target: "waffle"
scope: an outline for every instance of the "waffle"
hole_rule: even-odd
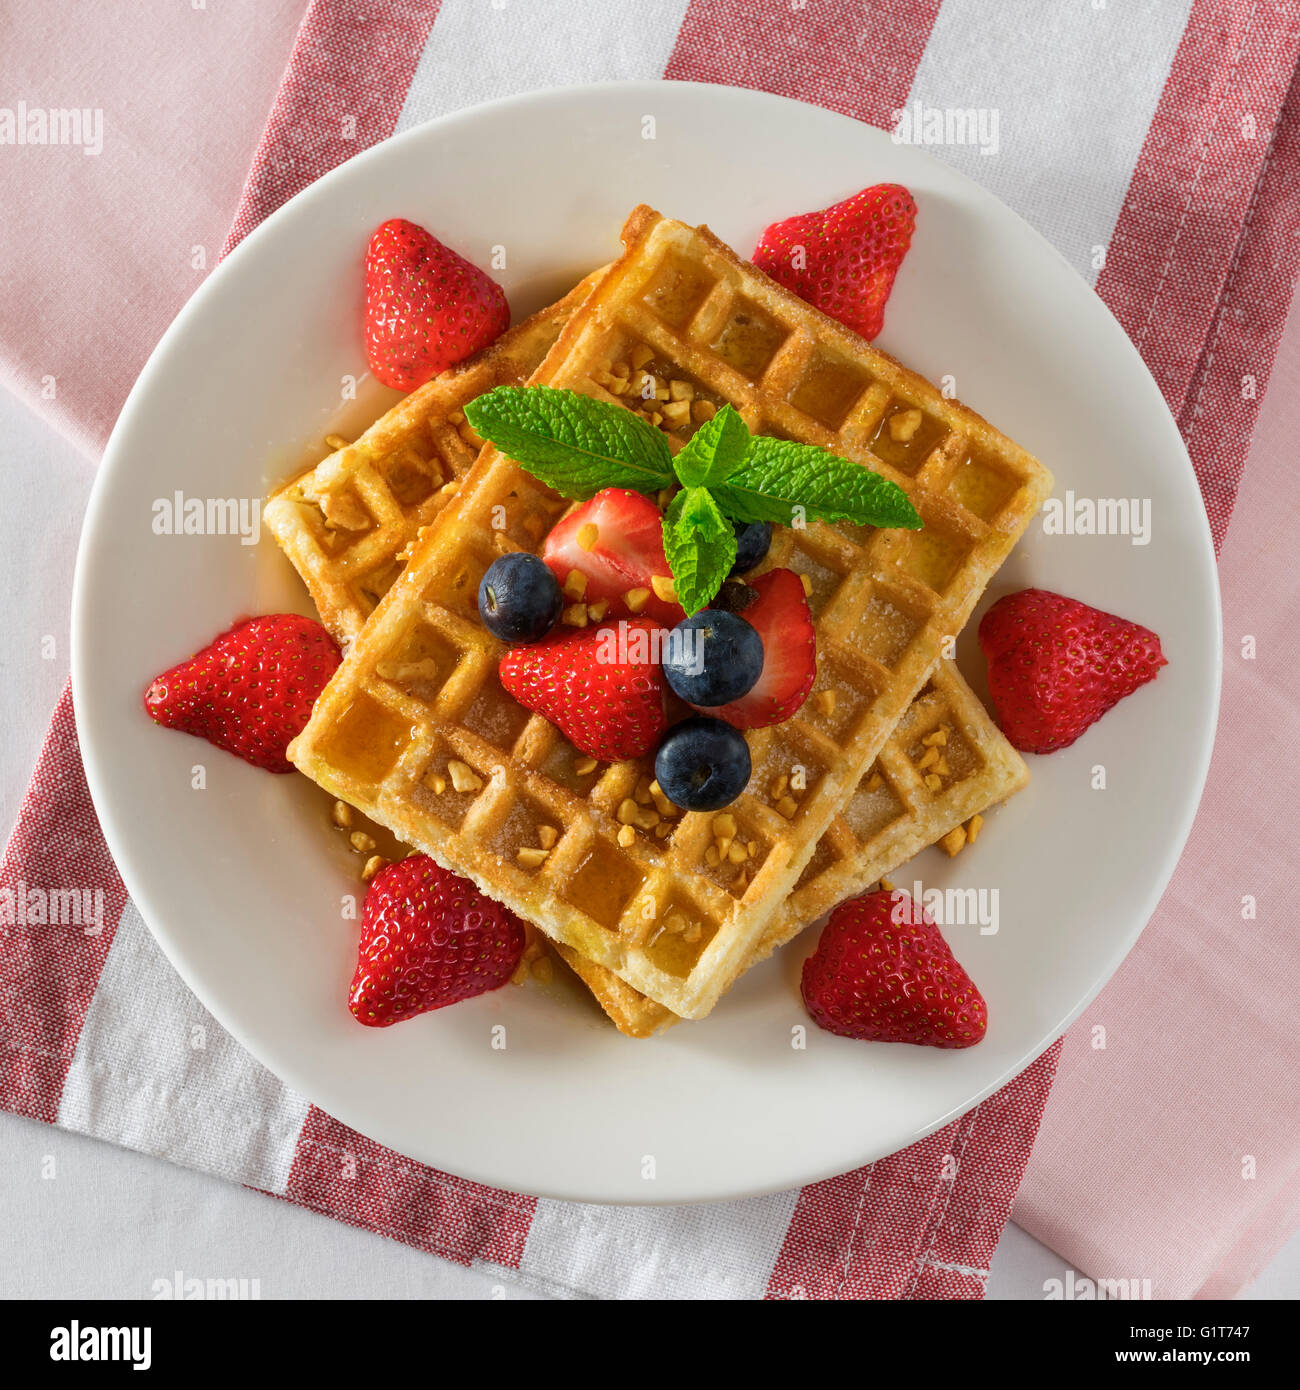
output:
[[[823,835],[788,900],[770,921],[746,967],[762,961],[843,900],[863,892],[928,846],[957,831],[955,850],[965,843],[967,823],[1021,789],[1028,782],[1029,771],[951,662],[944,659],[891,734],[870,771]],[[556,950],[592,992],[614,1024],[629,1037],[645,1038],[681,1020],[606,969],[559,943]],[[927,786],[926,776],[938,776],[939,787]]]
[[[755,772],[747,789],[730,808],[744,861],[711,862],[715,816],[638,807],[634,796],[653,776],[649,758],[591,768],[550,724],[504,695],[495,673],[503,648],[478,622],[475,594],[486,567],[505,549],[536,549],[568,503],[487,446],[436,526],[418,541],[406,569],[367,623],[289,753],[299,769],[544,930],[682,1017],[703,1017],[746,964],[827,829],[966,620],[983,589],[1050,491],[1051,477],[1037,461],[970,411],[745,264],[713,236],[639,207],[623,229],[625,252],[576,310],[533,380],[642,408],[679,448],[702,416],[697,407],[732,402],[752,430],[829,447],[896,480],[907,490],[925,525],[918,533],[820,524],[776,531],[767,562],[804,573],[816,629],[819,671],[813,694],[792,720],[747,734]],[[671,398],[670,382],[690,387],[695,399],[684,420],[643,399],[619,368],[633,361]],[[689,926],[665,939],[658,927],[676,914]],[[790,788],[778,798],[768,791],[783,775]]]
[[[398,575],[421,528],[428,525],[449,502],[459,479],[468,471],[483,444],[462,416],[463,405],[499,385],[522,385],[543,360],[570,316],[590,289],[594,275],[580,283],[566,297],[507,331],[490,347],[418,388],[352,443],[344,445],[268,498],[263,520],[304,581],[325,627],[345,649]]]

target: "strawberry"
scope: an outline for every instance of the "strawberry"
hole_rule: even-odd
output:
[[[579,751],[606,762],[642,756],[654,748],[667,727],[663,704],[665,685],[656,650],[664,629],[648,619],[634,620],[559,633],[525,647],[513,648],[500,660],[499,673],[502,686],[521,704],[552,722]]]
[[[243,620],[186,661],[155,677],[144,694],[144,706],[156,723],[199,736],[260,768],[279,774],[294,771],[287,757],[287,745],[306,726],[315,700],[342,660],[335,642],[318,622],[297,615],[279,614]]]
[[[387,386],[408,392],[493,342],[509,324],[509,310],[503,290],[483,272],[414,223],[398,218],[383,223],[370,238],[366,264],[365,342],[368,361],[377,378]]]
[[[609,616],[631,616],[624,596],[630,591],[645,590],[650,595],[636,611],[667,626],[674,626],[686,616],[680,604],[657,596],[652,585],[655,578],[671,581],[671,570],[664,553],[662,512],[651,499],[633,491],[607,487],[559,521],[547,537],[541,556],[563,586],[572,571],[577,570],[588,580],[582,596],[587,603],[607,601]]]
[[[752,262],[784,287],[869,340],[881,332],[884,309],[898,269],[909,246],[915,225],[916,205],[907,189],[894,183],[871,186],[826,209],[792,217],[770,225],[760,237]]]
[[[1028,589],[1002,598],[988,610],[979,626],[978,639],[988,664],[989,691],[1001,726],[1009,741],[1022,752],[1047,753],[1070,745],[1117,702],[1151,680],[1166,663],[1159,637],[1151,630],[1069,598],[1039,589]]]
[[[349,1008],[359,1023],[379,1028],[495,989],[508,982],[523,954],[527,937],[523,923],[508,909],[481,894],[474,884],[440,867],[428,856],[416,854],[384,868],[370,882],[363,907],[358,962],[349,995]]]
[[[764,647],[764,663],[757,682],[742,698],[702,712],[724,719],[739,729],[766,727],[788,719],[803,705],[816,679],[816,643],[814,626],[800,577],[788,569],[777,568],[739,584],[726,584],[712,606],[728,607],[742,615],[758,632]]]
[[[985,1036],[988,1009],[982,996],[955,958],[930,917],[905,892],[881,890],[841,904],[831,915],[815,951],[802,966],[801,989],[808,1012],[819,1027],[842,1036],[869,1041],[898,1042],[952,1049],[973,1046]]]

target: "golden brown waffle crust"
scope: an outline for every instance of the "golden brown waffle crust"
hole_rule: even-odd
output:
[[[807,573],[820,657],[814,695],[792,720],[747,734],[756,775],[732,809],[750,858],[733,880],[705,859],[714,839],[713,816],[686,812],[660,846],[641,836],[624,846],[615,812],[647,773],[644,761],[607,765],[591,780],[575,779],[557,731],[539,716],[525,717],[501,691],[494,672],[502,650],[478,624],[474,595],[499,541],[535,549],[542,539],[516,523],[556,517],[565,504],[488,446],[437,525],[423,540],[322,697],[290,755],[303,771],[567,945],[682,1017],[703,1017],[751,957],[833,821],[967,618],[984,587],[1050,491],[1049,473],[979,417],[747,266],[711,235],[638,208],[626,227],[627,249],[569,321],[533,380],[611,400],[608,363],[633,343],[651,348],[657,372],[735,404],[753,430],[827,446],[892,478],[908,491],[925,524],[919,533],[817,525],[778,532],[768,562]],[[400,658],[416,637],[441,653],[445,668],[433,682],[403,681]],[[772,765],[804,769],[807,788],[795,809],[783,813],[765,789]],[[435,800],[427,791],[451,760],[469,768],[479,785],[457,800]],[[560,831],[559,842],[538,865],[522,866],[516,851],[533,844],[539,817]],[[656,932],[674,910],[701,926],[688,953]],[[833,713],[822,713],[817,696],[829,688],[840,692]],[[896,415],[920,418],[911,435],[895,434]],[[490,529],[494,507],[510,518],[502,534]],[[755,340],[770,350],[762,364],[752,361]]]
[[[378,419],[356,441],[339,448],[280,487],[268,500],[263,515],[270,532],[304,581],[324,625],[344,649],[352,642],[403,566],[418,535],[441,515],[483,444],[463,419],[463,406],[498,385],[522,385],[536,369],[570,317],[605,268],[585,278],[563,298],[513,326],[487,348],[422,385]]]

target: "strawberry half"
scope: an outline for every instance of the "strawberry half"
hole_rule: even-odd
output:
[[[366,1026],[381,1027],[493,990],[508,982],[525,950],[526,934],[523,923],[508,909],[483,895],[473,883],[442,868],[426,855],[415,855],[386,867],[372,879],[363,906],[358,961],[349,996],[349,1007],[355,1018]]]
[[[643,590],[649,595],[635,611],[671,628],[686,617],[682,605],[656,596],[652,583],[657,578],[671,581],[671,569],[665,557],[663,538],[663,514],[650,498],[626,489],[606,488],[559,521],[547,537],[541,556],[563,587],[571,572],[577,570],[587,578],[583,599],[589,604],[603,600],[608,603],[607,616],[634,616],[625,599],[629,592]]]
[[[783,286],[869,340],[881,332],[885,305],[915,228],[916,206],[908,190],[898,184],[871,186],[826,209],[792,217],[770,225],[761,236],[752,258],[754,264]]]
[[[382,223],[370,240],[366,263],[365,344],[370,367],[382,384],[408,392],[493,342],[509,324],[509,309],[503,290],[483,272],[414,223],[398,218]]]
[[[195,655],[155,678],[144,693],[144,707],[156,723],[200,737],[258,767],[278,774],[294,771],[287,757],[288,744],[307,724],[315,700],[342,660],[337,645],[319,623],[296,615],[278,614],[243,620]]]
[[[664,711],[665,683],[658,660],[657,640],[664,630],[651,620],[637,619],[553,635],[529,646],[511,649],[500,661],[499,674],[503,688],[525,707],[543,716],[556,726],[578,750],[605,762],[642,756],[655,747],[667,726]]]
[[[841,904],[831,915],[815,952],[803,964],[801,985],[804,1001],[811,1018],[824,1030],[857,1040],[907,1043],[951,1049],[969,1047],[983,1040],[987,1025],[987,1007],[982,996],[955,958],[932,920],[905,892],[881,890]]]
[[[804,703],[816,679],[816,641],[812,618],[800,577],[788,569],[777,568],[737,585],[726,585],[713,606],[728,606],[745,618],[758,632],[764,647],[764,663],[757,682],[742,698],[725,705],[700,711],[723,719],[740,729],[765,727],[788,720]]]
[[[1009,741],[1022,752],[1047,753],[1071,745],[1084,731],[1123,698],[1154,678],[1166,662],[1158,635],[1144,627],[1059,594],[1037,589],[1028,589],[1002,598],[987,611],[978,628],[978,639],[987,662],[990,694],[999,722]]]

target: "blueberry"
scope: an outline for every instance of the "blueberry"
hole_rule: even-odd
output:
[[[764,664],[763,642],[754,627],[742,617],[720,608],[706,608],[680,622],[671,632],[662,666],[669,685],[678,696],[689,703],[708,707],[724,705],[745,695],[757,681]]]
[[[687,811],[715,811],[731,803],[745,789],[751,774],[751,760],[748,747],[742,734],[730,724],[714,717],[696,716],[681,721],[670,728],[660,744],[655,761],[655,776],[664,795],[675,804]]]
[[[504,555],[493,562],[484,575],[479,587],[478,600],[479,613],[486,628],[496,637],[511,644],[532,643],[543,637],[559,618],[563,604],[563,597],[557,581],[548,566],[535,554],[515,552]]]
[[[766,556],[770,547],[772,532],[770,524],[765,522],[745,523],[732,521],[737,543],[737,556],[729,574],[736,575],[747,573],[758,565]]]

